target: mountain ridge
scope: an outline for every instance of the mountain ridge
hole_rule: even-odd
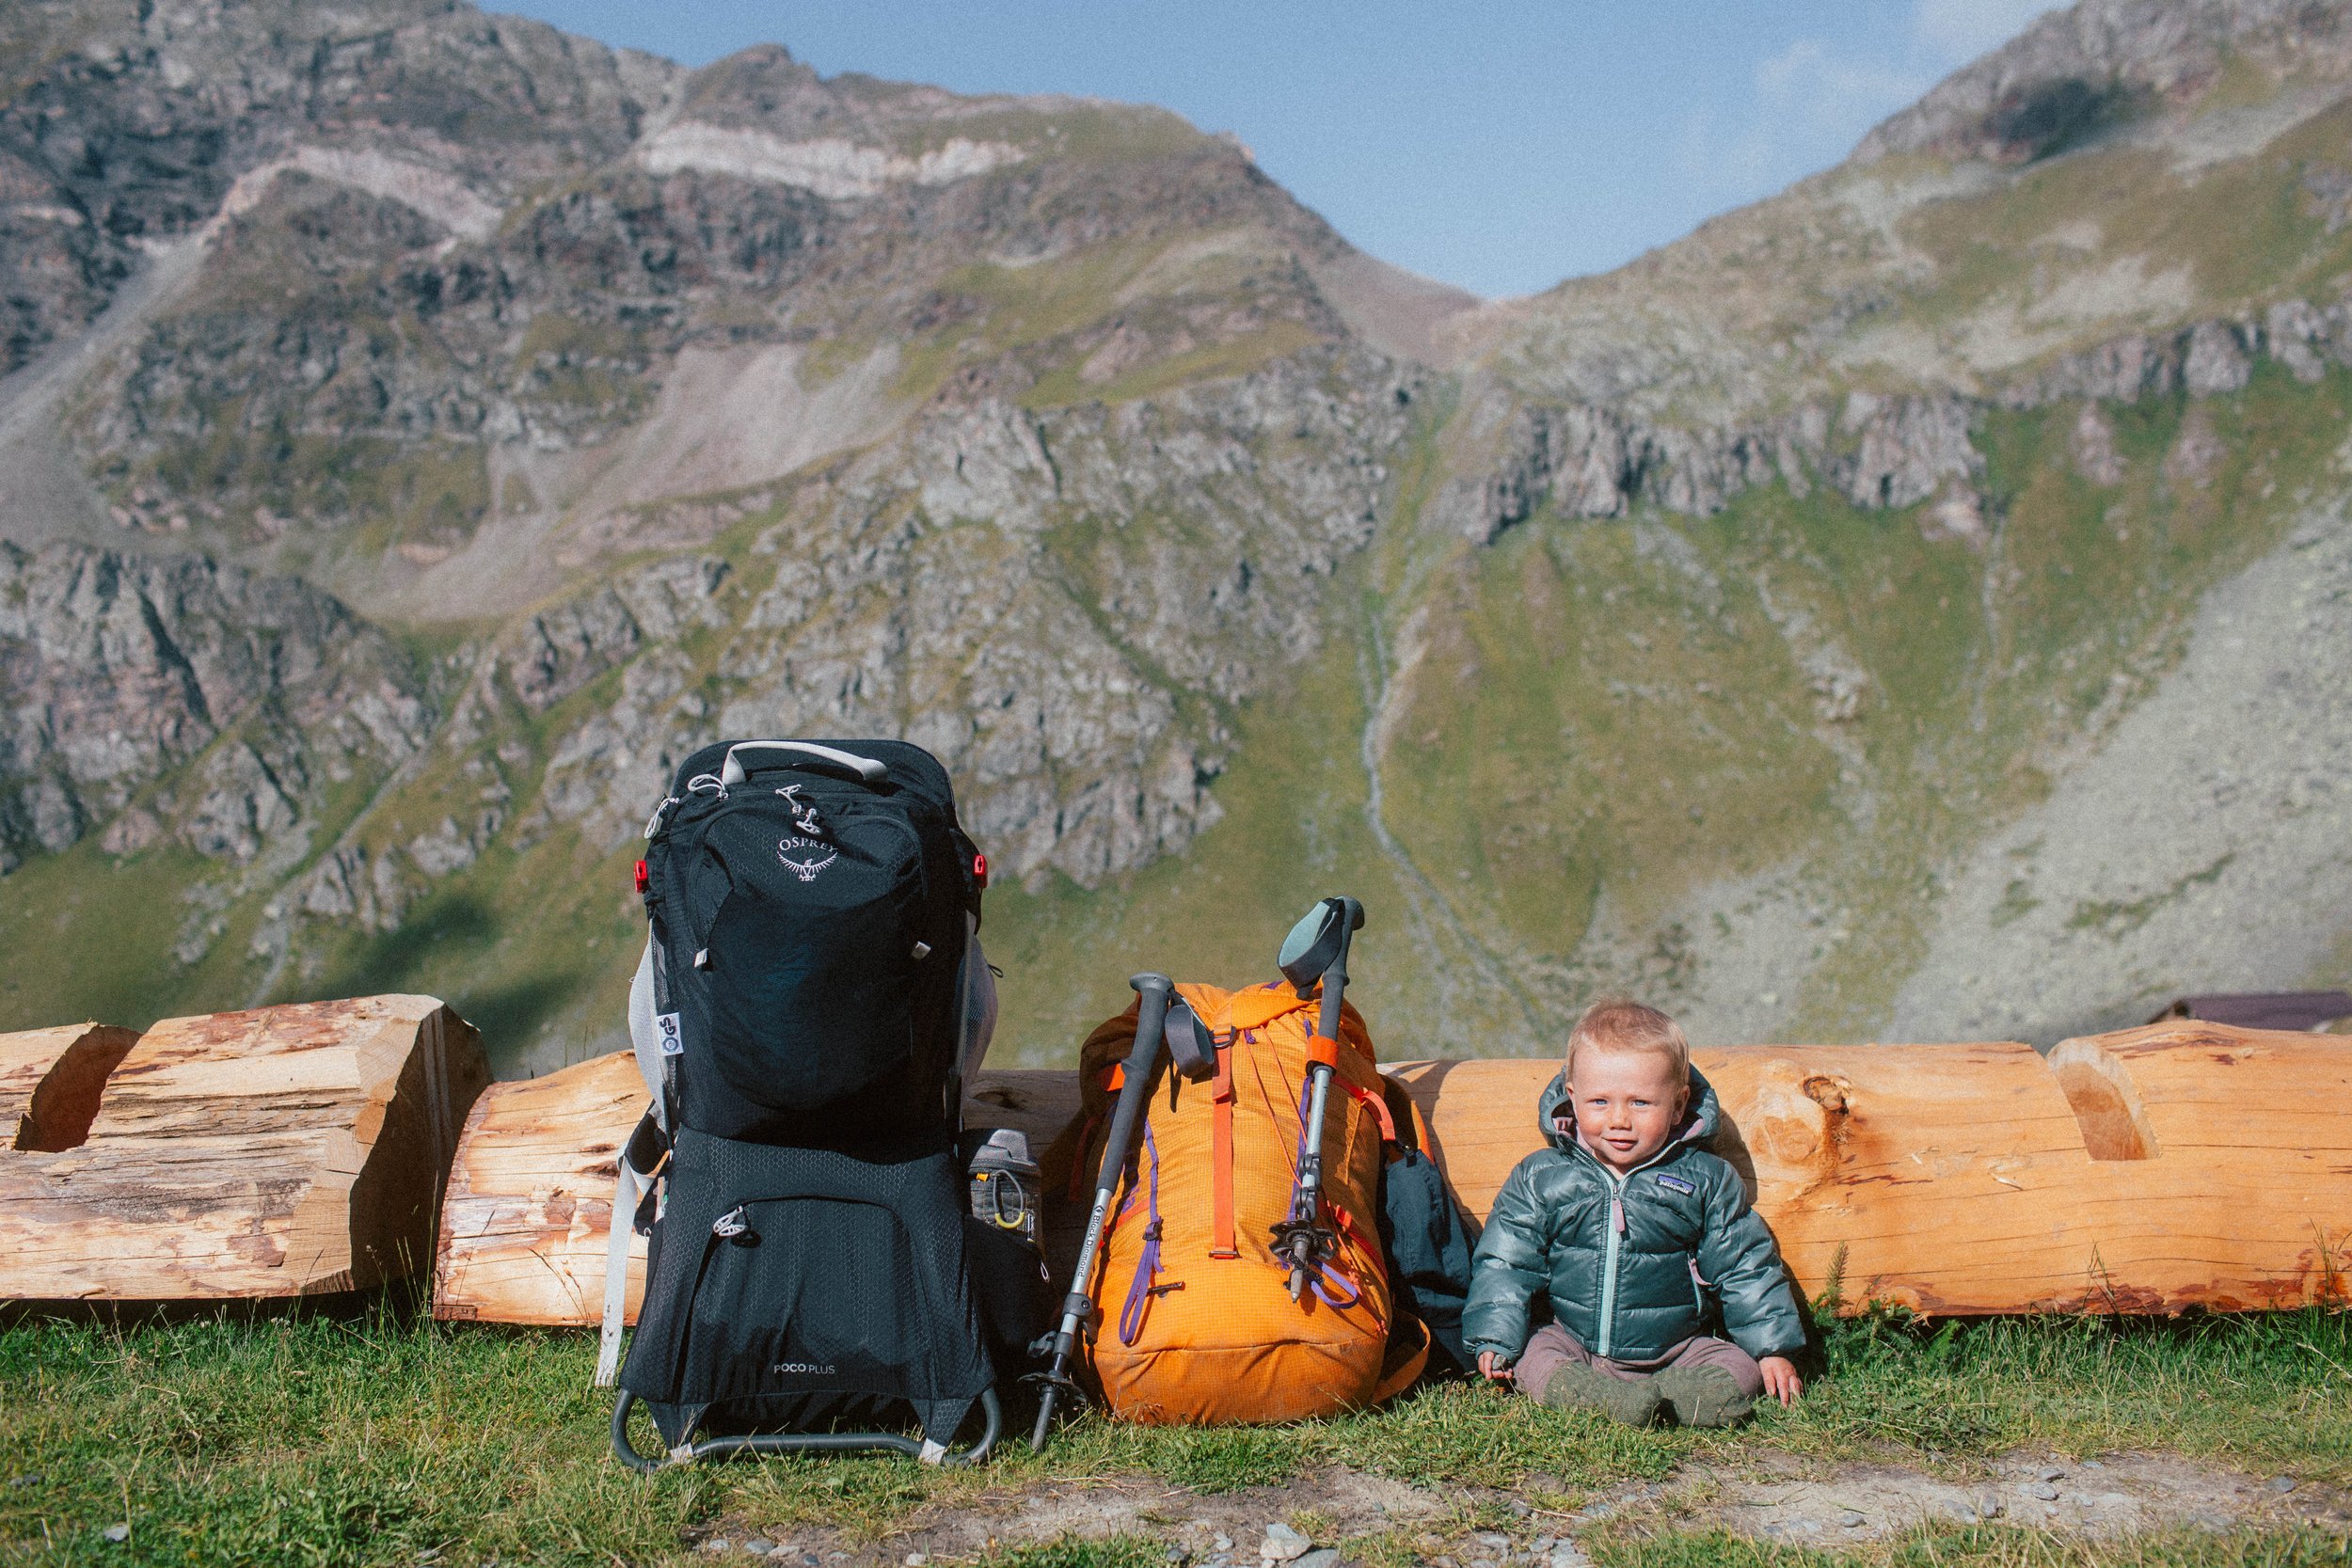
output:
[[[1393,1054],[1539,1052],[1591,991],[1638,987],[1720,1038],[2010,1031],[2039,1038],[2126,1018],[2169,988],[2291,983],[2344,961],[2344,868],[2261,851],[2342,821],[2320,635],[2229,656],[2209,604],[2264,604],[2331,626],[2352,354],[2345,10],[2249,0],[2093,0],[2044,20],[1872,132],[1849,161],[1605,276],[1486,304],[1363,257],[1221,139],[1158,110],[819,76],[774,47],[688,70],[444,3],[396,8],[31,6],[0,32],[0,273],[53,280],[21,295],[0,401],[0,525],[12,583],[118,578],[171,648],[252,633],[262,600],[314,606],[202,727],[153,694],[103,721],[188,737],[124,762],[75,745],[93,720],[67,676],[86,612],[47,586],[0,626],[0,672],[20,719],[0,760],[0,853],[13,858],[0,944],[73,957],[5,982],[0,1015],[150,1010],[396,986],[452,995],[525,1071],[612,1039],[631,949],[630,844],[671,761],[720,732],[901,734],[940,752],[1003,879],[991,906],[1011,1054],[1057,1060],[1136,963],[1246,980],[1296,903],[1343,883],[1374,905],[1363,990]],[[2291,803],[2137,797],[2148,712],[2253,667],[2322,713],[2307,746],[2274,703],[2224,716],[2211,743],[2277,768]],[[407,717],[379,736],[316,705],[366,685]],[[2118,839],[2071,779],[2133,797]],[[2292,883],[2311,929],[2280,928],[2264,888]],[[2005,1000],[1970,977],[1991,952],[2020,971]],[[2203,955],[2182,932],[2221,917],[2244,930]],[[2067,854],[2016,834],[2063,819]]]

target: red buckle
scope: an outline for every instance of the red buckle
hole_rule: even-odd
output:
[[[649,889],[650,881],[647,863],[642,859],[635,862],[634,885],[636,893],[643,896]]]

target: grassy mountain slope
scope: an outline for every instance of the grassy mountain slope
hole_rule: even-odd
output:
[[[2344,536],[2346,372],[2301,347],[2291,324],[2339,297],[2347,256],[2332,199],[2352,152],[2335,61],[2304,49],[2285,71],[2242,55],[2137,95],[2063,146],[1966,160],[1910,150],[1854,162],[1615,273],[1455,322],[1471,346],[1460,405],[1597,407],[1649,432],[1649,472],[1593,501],[1552,440],[1549,473],[1457,418],[1437,436],[1431,484],[1402,489],[1328,663],[1355,666],[1345,735],[1308,728],[1322,787],[1301,792],[1250,742],[1219,794],[1237,808],[1177,867],[1136,879],[1142,915],[1083,899],[1054,912],[1075,946],[1138,920],[1231,974],[1257,973],[1280,925],[1269,912],[1244,944],[1219,921],[1219,860],[1329,842],[1322,860],[1382,892],[1358,986],[1395,1053],[1544,1049],[1582,999],[1624,988],[1674,1004],[1714,1038],[2058,1037],[2137,1020],[2180,990],[2338,983],[2349,882],[2323,835],[2345,825],[2330,748],[2205,679],[2215,717],[2196,737],[2245,779],[2217,806],[2205,784],[2122,762],[2127,722],[2168,684],[2185,689],[2224,654],[2199,610],[2217,586],[2266,571],[2297,585],[2330,639],[2281,636],[2232,679],[2326,689],[2341,610],[2312,552]],[[1804,431],[1827,432],[1765,477],[1675,494],[1676,429]],[[1879,459],[1897,483],[1867,485],[1869,400],[1949,398],[1968,434],[1963,461]],[[1465,544],[1419,499],[1484,463],[1535,499],[1486,543]],[[2017,829],[2111,751],[2099,801],[2073,810],[2056,845]],[[2278,816],[2250,794],[2280,790],[2310,827],[2284,850]],[[2172,368],[2102,389],[2092,366],[2162,358]],[[1365,758],[1380,775],[1385,837],[1364,819]],[[2333,736],[2341,706],[2307,699],[2289,712]],[[1048,1039],[1079,1021],[1052,1003]],[[2159,909],[2178,929],[2159,943],[2148,925]],[[2201,369],[2198,343],[2229,345]]]

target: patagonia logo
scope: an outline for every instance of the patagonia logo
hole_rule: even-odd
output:
[[[1661,1172],[1656,1174],[1656,1180],[1661,1186],[1685,1195],[1692,1195],[1695,1191],[1694,1184],[1680,1177]]]

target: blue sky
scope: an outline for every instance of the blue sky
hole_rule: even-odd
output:
[[[487,0],[575,31],[698,65],[756,41],[779,41],[827,75],[850,71],[970,91],[1067,92],[1161,104],[1248,142],[1266,170],[1365,251],[1490,297],[1534,292],[1569,276],[1605,270],[1687,231],[1706,216],[1762,197],[1839,160],[1867,128],[1967,60],[2010,37],[2054,0]]]

